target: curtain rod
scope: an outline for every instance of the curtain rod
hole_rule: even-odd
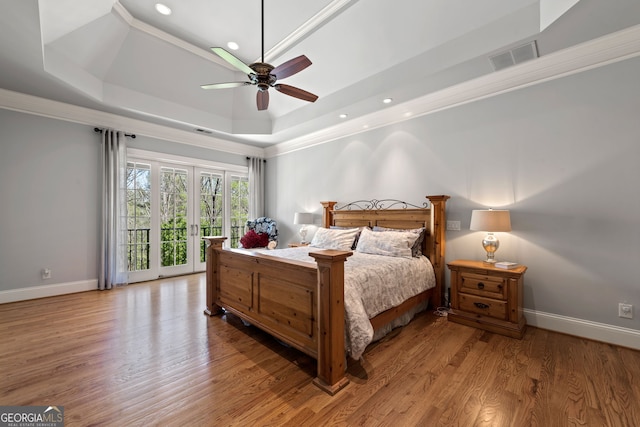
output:
[[[247,156],[246,158],[247,160],[251,159],[251,157]],[[263,162],[265,163],[268,161],[265,159],[263,159]]]
[[[94,127],[94,132],[101,133],[103,133],[104,130],[96,127]],[[133,138],[134,140],[136,137],[136,135],[134,134],[130,134],[124,133],[124,136]]]

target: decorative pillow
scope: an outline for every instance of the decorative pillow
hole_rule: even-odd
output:
[[[418,236],[415,232],[397,231],[375,232],[364,228],[361,233],[356,250],[359,252],[386,256],[412,258],[412,253],[411,249]]]
[[[424,227],[416,229],[398,229],[382,227],[378,226],[374,226],[372,231],[393,231],[408,232],[412,232],[418,235],[418,237],[412,247],[412,256],[417,257],[422,256],[422,245],[425,237],[426,231]]]
[[[269,243],[269,235],[265,233],[257,233],[253,230],[249,230],[240,240],[242,247],[247,249],[251,248],[266,247]]]
[[[359,231],[356,235],[352,246],[351,249],[354,250],[356,249],[361,230],[366,227],[364,227],[355,228]],[[336,226],[333,225],[329,227],[330,229],[347,230],[352,230],[354,229],[354,227],[350,227]]]
[[[344,250],[345,251],[351,250],[355,241],[356,235],[360,233],[360,229],[356,228],[350,229],[335,229],[319,228],[316,232],[309,246],[326,249]]]

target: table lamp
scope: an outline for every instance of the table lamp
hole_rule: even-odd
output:
[[[510,214],[509,210],[473,210],[471,215],[470,230],[481,231],[488,232],[483,240],[482,244],[487,254],[487,259],[484,261],[491,264],[496,262],[494,255],[499,246],[499,241],[493,232],[507,232],[511,231]]]
[[[294,224],[298,225],[302,225],[299,231],[302,241],[299,243],[304,244],[309,243],[305,240],[307,232],[306,224],[313,224],[313,214],[304,212],[296,212],[294,216]]]

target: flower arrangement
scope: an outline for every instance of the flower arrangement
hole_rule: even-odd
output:
[[[243,248],[250,248],[267,247],[269,242],[269,238],[268,234],[264,233],[257,233],[253,230],[249,230],[240,240],[240,242]]]

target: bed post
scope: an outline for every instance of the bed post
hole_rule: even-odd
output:
[[[335,394],[350,382],[345,376],[346,368],[345,335],[344,280],[344,262],[353,252],[330,250],[323,250],[309,253],[315,259],[318,266],[318,319],[316,319],[318,327],[317,378],[312,382],[331,395]]]
[[[427,196],[431,204],[431,238],[429,248],[429,258],[434,267],[436,279],[436,288],[431,297],[431,303],[435,308],[443,305],[443,291],[445,288],[445,244],[446,240],[445,236],[446,232],[446,200],[451,197],[445,195]]]
[[[220,312],[221,308],[214,302],[217,300],[218,284],[218,251],[222,250],[223,243],[228,237],[203,237],[207,245],[206,260],[206,308],[204,311],[205,314],[212,316]]]
[[[325,201],[323,202],[319,202],[323,205],[323,210],[322,227],[326,228],[330,228],[332,224],[332,215],[331,211],[332,211],[337,202],[333,201]]]

